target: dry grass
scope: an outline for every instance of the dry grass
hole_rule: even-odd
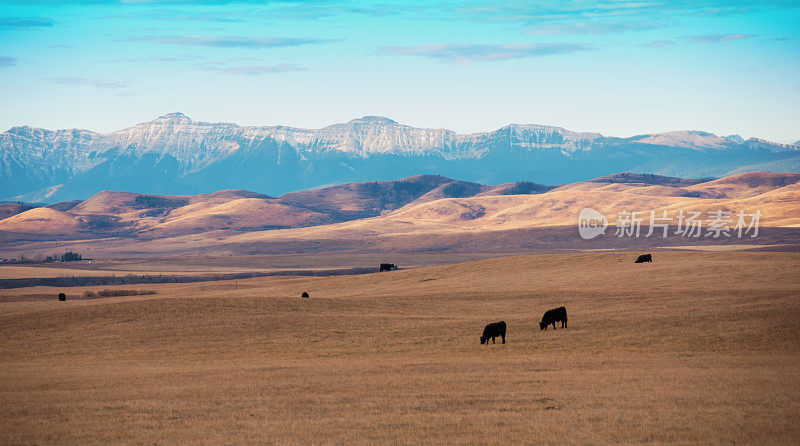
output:
[[[5,443],[229,443],[300,442],[597,443],[663,442],[676,443],[794,443],[800,435],[800,341],[797,336],[800,317],[800,255],[791,253],[658,252],[654,264],[634,265],[632,253],[599,253],[523,256],[362,276],[317,278],[260,278],[247,281],[153,286],[158,295],[74,301],[0,302],[0,439]],[[536,324],[544,310],[565,304],[570,316],[569,329],[541,332]],[[509,324],[508,344],[481,346],[478,340],[483,324],[503,319]],[[312,299],[299,299],[301,291],[309,291]],[[57,291],[38,288],[27,293]]]

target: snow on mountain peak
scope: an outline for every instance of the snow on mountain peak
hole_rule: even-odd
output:
[[[159,122],[180,123],[190,123],[193,121],[189,117],[182,113],[178,112],[173,112],[161,116],[150,122]]]
[[[741,136],[737,134],[735,134],[731,135],[723,136],[723,138],[727,140],[732,141],[738,144],[743,144],[746,140]]]
[[[498,132],[508,132],[514,146],[530,150],[537,149],[556,149],[566,156],[579,150],[588,150],[593,142],[603,136],[598,133],[583,133],[573,132],[560,127],[535,124],[511,124],[497,131]]]
[[[640,135],[628,138],[605,137],[597,133],[573,132],[560,127],[532,124],[513,124],[491,131],[466,134],[444,129],[412,127],[381,116],[367,116],[317,129],[305,129],[282,126],[239,126],[235,124],[194,121],[182,113],[173,112],[116,132],[104,134],[75,129],[53,131],[26,126],[16,127],[0,135],[0,182],[7,197],[31,193],[62,184],[68,185],[54,193],[61,198],[77,197],[90,187],[116,185],[125,189],[143,177],[182,184],[187,188],[223,189],[233,186],[285,191],[356,178],[364,179],[396,173],[410,174],[441,169],[444,173],[458,168],[472,179],[496,177],[506,181],[515,178],[548,178],[554,182],[593,172],[599,176],[613,170],[649,171],[672,175],[711,175],[766,162],[782,163],[789,151],[800,151],[800,146],[779,144],[752,138],[742,143],[738,136],[720,137],[707,132],[687,131]],[[673,162],[671,150],[642,150],[642,144],[651,144],[682,153],[684,161]],[[717,151],[734,151],[729,162],[721,163]]]
[[[749,147],[754,149],[765,150],[772,152],[795,151],[800,151],[800,142],[792,144],[786,144],[774,143],[763,139],[757,138],[751,138],[745,141],[745,145]]]
[[[708,132],[700,131],[673,131],[656,134],[643,135],[633,138],[634,141],[647,144],[668,146],[686,148],[697,150],[711,149],[718,150],[729,148],[735,142],[727,138],[723,138]]]
[[[402,124],[386,117],[370,115],[318,129],[305,129],[282,126],[239,126],[235,124],[194,121],[183,113],[173,112],[119,131],[103,134],[79,130],[62,130],[52,131],[25,126],[16,127],[0,135],[0,159],[14,157],[30,164],[34,159],[44,167],[42,177],[53,176],[52,170],[67,163],[69,172],[84,171],[108,159],[122,155],[140,157],[149,153],[159,159],[173,157],[183,174],[197,172],[238,152],[242,158],[252,153],[275,158],[276,165],[294,160],[308,160],[320,155],[366,158],[388,155],[411,156],[431,156],[446,160],[480,159],[498,150],[522,156],[533,153],[544,153],[572,158],[612,141],[615,145],[632,142],[703,151],[740,147],[775,152],[800,149],[797,145],[781,145],[753,139],[744,142],[736,135],[721,137],[703,131],[683,131],[641,135],[630,138],[606,138],[599,133],[575,132],[559,127],[534,124],[511,124],[493,131],[465,134],[445,129],[419,128]]]
[[[385,117],[379,116],[362,116],[364,117],[353,119],[347,123],[364,124],[374,123],[387,124],[397,124],[397,122],[391,119]]]

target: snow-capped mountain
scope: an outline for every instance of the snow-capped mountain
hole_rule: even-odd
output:
[[[422,173],[447,175],[485,183],[524,180],[550,184],[582,180],[622,170],[680,176],[720,176],[732,170],[745,171],[749,165],[762,164],[796,166],[800,153],[798,145],[783,145],[757,139],[744,140],[737,135],[722,137],[699,131],[681,131],[622,138],[606,137],[596,133],[579,133],[552,126],[512,124],[490,132],[463,134],[444,129],[413,128],[383,117],[369,116],[315,130],[280,126],[240,126],[229,123],[197,122],[180,113],[172,113],[107,135],[84,130],[45,130],[25,126],[15,127],[0,135],[0,198],[50,202],[85,197],[104,189],[157,193],[196,193],[231,188],[245,188],[271,194],[342,182],[390,179]]]
[[[435,155],[450,159],[479,157],[486,154],[488,141],[507,136],[524,148],[556,148],[571,151],[586,147],[602,135],[591,133],[574,133],[557,127],[513,124],[491,133],[460,134],[444,129],[424,129],[403,125],[385,117],[369,116],[319,129],[304,129],[281,126],[263,127],[241,127],[234,124],[197,122],[180,113],[171,113],[148,122],[107,135],[101,146],[107,149],[114,147],[126,147],[130,153],[162,152],[175,157],[192,170],[203,167],[203,163],[224,157],[242,148],[259,144],[267,139],[288,144],[300,152],[333,152],[365,157],[388,154],[422,156]]]

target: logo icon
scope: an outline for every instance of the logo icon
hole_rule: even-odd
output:
[[[608,226],[608,221],[604,215],[598,211],[591,208],[583,208],[580,212],[578,218],[578,230],[581,237],[586,240],[589,240],[603,234]]]

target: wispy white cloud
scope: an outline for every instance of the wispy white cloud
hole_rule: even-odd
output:
[[[219,22],[224,23],[235,23],[244,21],[248,14],[246,9],[231,11],[222,9],[211,12],[191,12],[183,10],[158,8],[147,11],[104,16],[103,19],[139,19],[154,20],[177,21]]]
[[[598,21],[564,21],[548,23],[542,23],[534,26],[527,30],[525,34],[552,35],[566,35],[570,34],[585,35],[590,35],[609,34],[630,31],[636,31],[649,30],[661,27],[663,25],[647,21],[615,21],[602,20]]]
[[[670,40],[655,40],[657,41],[653,41],[639,45],[641,46],[653,48],[662,48],[667,46],[671,46],[675,44],[675,42]]]
[[[258,76],[264,74],[271,74],[286,73],[294,71],[308,71],[308,68],[298,65],[291,64],[271,65],[248,65],[236,67],[224,67],[219,64],[208,64],[202,69],[214,71],[221,74],[232,74],[242,76]]]
[[[756,37],[756,35],[746,34],[711,34],[707,35],[695,35],[683,36],[678,38],[685,42],[699,44],[703,44],[722,43]],[[642,44],[639,46],[654,48],[660,48],[677,44],[672,40],[657,40]]]
[[[548,22],[609,20],[648,19],[661,22],[667,17],[671,20],[678,16],[724,16],[763,10],[793,8],[800,7],[795,0],[761,0],[745,2],[730,0],[680,0],[660,1],[640,0],[600,1],[568,0],[543,0],[522,2],[513,0],[500,0],[493,2],[483,2],[477,1],[462,1],[449,4],[449,15],[483,21],[498,21],[534,25]]]
[[[750,38],[756,36],[751,34],[709,34],[707,35],[695,35],[683,36],[680,38],[692,43],[699,43],[703,44],[728,42]]]
[[[310,71],[307,67],[289,63],[269,65],[263,64],[259,59],[253,58],[234,58],[225,60],[215,60],[199,62],[194,66],[205,71],[212,71],[221,74],[254,76],[258,75],[275,74],[290,72],[295,72]]]
[[[43,27],[49,27],[54,25],[55,23],[52,19],[39,17],[0,17],[0,29],[18,29],[16,30]]]
[[[376,53],[383,55],[416,56],[427,57],[454,64],[467,65],[478,62],[500,61],[541,56],[567,54],[595,49],[587,44],[561,43],[511,43],[509,44],[428,44],[409,46],[389,46],[380,48]]]
[[[292,64],[282,64],[280,65],[273,65],[269,66],[257,65],[244,66],[218,69],[217,71],[224,74],[243,75],[255,75],[272,74],[290,72],[295,72],[308,71],[309,69],[305,67]]]
[[[4,56],[0,56],[0,68],[11,67],[17,65],[18,61],[18,59],[14,57]]]
[[[85,78],[79,77],[56,77],[54,78],[44,79],[57,84],[81,86],[87,86],[102,89],[120,89],[129,87],[129,82],[123,81],[117,81]]]
[[[180,56],[159,56],[137,57],[133,58],[111,59],[107,59],[102,62],[112,62],[135,63],[143,63],[147,62],[164,63],[181,62],[190,61],[198,58],[191,56],[182,55]]]
[[[181,36],[175,35],[163,35],[161,36],[138,37],[125,39],[131,41],[140,41],[163,44],[167,44],[189,46],[198,46],[228,48],[250,48],[254,49],[265,48],[276,48],[315,44],[322,44],[338,41],[334,39],[308,38],[276,37],[252,37],[230,36],[200,35]]]

